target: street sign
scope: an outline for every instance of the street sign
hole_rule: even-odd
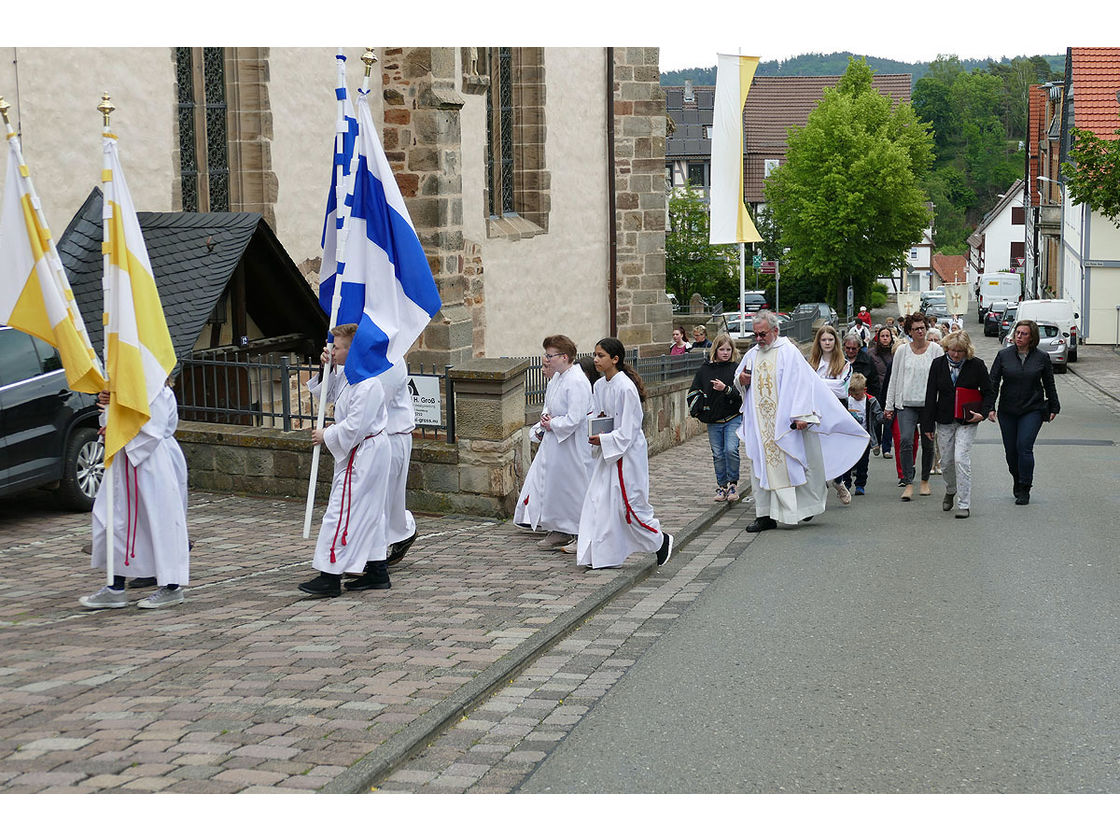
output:
[[[1025,264],[1025,260],[1024,256],[1019,258],[1015,258],[1018,267],[1023,267]]]
[[[762,255],[754,255],[752,259],[753,267],[756,270],[760,269],[762,262]]]
[[[762,274],[767,274],[772,275],[777,273],[778,269],[778,261],[774,260],[769,261],[762,261],[761,263],[760,270]]]
[[[412,375],[409,379],[409,392],[411,396],[415,413],[416,424],[420,426],[433,426],[438,427],[442,425],[441,406],[439,384],[439,377],[434,375]]]

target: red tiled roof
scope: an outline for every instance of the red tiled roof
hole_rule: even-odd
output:
[[[940,277],[942,283],[953,282],[955,277],[961,281],[967,280],[967,268],[966,257],[962,255],[955,255],[933,254],[931,270]]]
[[[1037,84],[1030,86],[1028,98],[1027,161],[1031,206],[1039,206],[1040,200],[1037,177],[1041,173],[1039,157],[1040,153],[1040,145],[1047,137],[1047,128],[1045,118],[1048,94],[1046,89]]]
[[[1120,105],[1116,97],[1120,87],[1120,48],[1094,47],[1074,47],[1070,49],[1071,75],[1074,117],[1073,122],[1076,127],[1089,130],[1107,141],[1120,134]]]

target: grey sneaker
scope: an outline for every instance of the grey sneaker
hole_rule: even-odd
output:
[[[561,546],[559,550],[566,554],[570,554],[574,555],[578,553],[578,537],[573,537],[570,541]]]
[[[137,607],[143,609],[155,609],[177,605],[183,603],[185,599],[184,591],[182,587],[172,590],[164,586],[149,596],[137,602]]]
[[[566,534],[554,531],[537,543],[538,546],[544,548],[560,548],[572,539],[571,535]]]
[[[80,597],[78,602],[87,609],[114,609],[128,607],[128,597],[124,589],[118,590],[105,586],[94,594]]]

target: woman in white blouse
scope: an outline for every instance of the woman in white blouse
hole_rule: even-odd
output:
[[[900,439],[899,454],[903,473],[902,482],[904,486],[901,496],[902,501],[912,501],[915,469],[914,437],[925,401],[927,380],[932,362],[945,353],[939,345],[927,341],[926,333],[928,326],[925,316],[919,312],[905,318],[904,329],[910,339],[909,343],[902,343],[895,352],[890,381],[884,407],[884,416],[888,421],[897,414]],[[922,435],[921,440],[922,459],[920,495],[931,495],[929,478],[934,458],[934,443]]]

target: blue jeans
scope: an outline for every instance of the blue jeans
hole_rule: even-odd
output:
[[[1000,411],[997,415],[1005,451],[1006,461],[1015,483],[1028,486],[1032,485],[1035,462],[1033,447],[1043,422],[1043,411],[1037,410],[1021,415],[1015,415]]]
[[[737,433],[742,419],[740,414],[725,422],[707,424],[707,430],[712,453],[717,485],[721,487],[738,483],[740,467],[739,439]]]

